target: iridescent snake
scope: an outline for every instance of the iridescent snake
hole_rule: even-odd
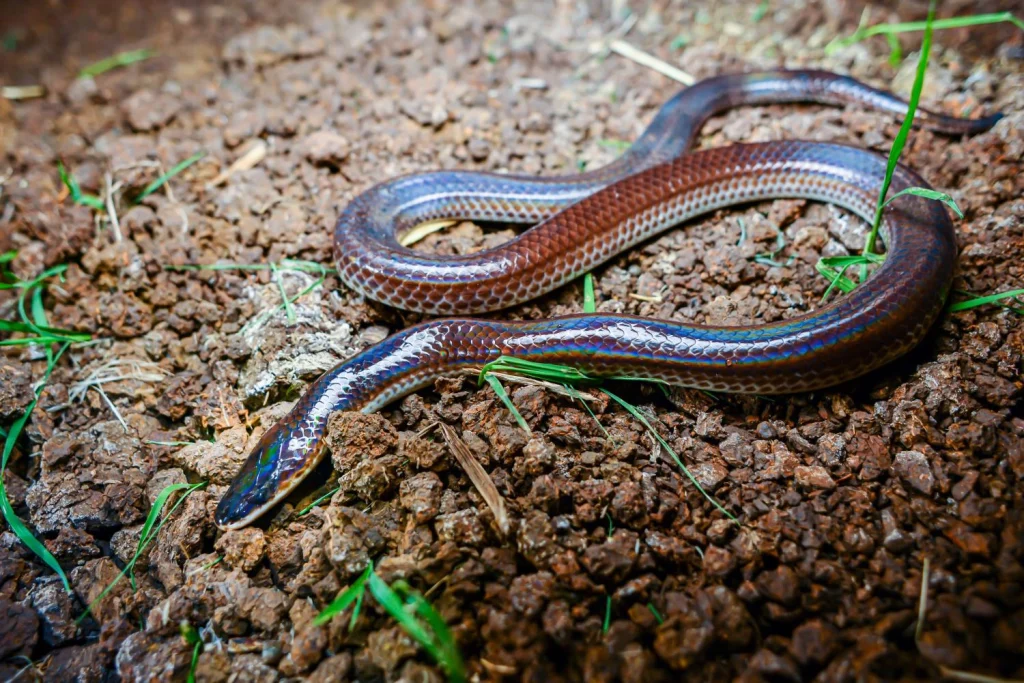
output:
[[[853,103],[905,115],[905,102],[850,78],[820,71],[780,71],[709,78],[679,93],[661,108],[641,137],[617,161],[597,170],[571,176],[539,178],[464,171],[440,171],[405,176],[376,185],[353,200],[340,215],[335,232],[336,261],[344,284],[368,298],[402,309],[437,315],[466,315],[502,309],[552,291],[638,243],[691,218],[725,207],[775,198],[801,198],[833,203],[871,221],[885,171],[885,160],[871,152],[844,145],[797,141],[742,144],[688,153],[707,117],[735,106],[784,102]],[[444,376],[479,367],[503,355],[574,366],[594,376],[641,376],[713,391],[772,394],[814,390],[853,379],[903,354],[918,343],[943,308],[952,278],[956,251],[954,228],[941,203],[904,195],[885,210],[882,231],[888,253],[883,265],[853,292],[810,313],[774,323],[736,327],[704,326],[625,315],[582,314],[536,321],[501,321],[460,318],[432,319],[398,333],[339,364],[315,381],[287,415],[264,434],[218,504],[215,522],[224,529],[244,527],[284,498],[322,460],[327,417],[339,410],[373,411]],[[397,240],[412,228],[442,218],[537,225],[498,247],[463,256],[439,257],[407,249]],[[999,115],[969,121],[917,110],[916,121],[945,134],[970,134],[991,128]],[[890,193],[927,183],[909,168],[897,167]]]

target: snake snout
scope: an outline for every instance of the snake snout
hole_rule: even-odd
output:
[[[219,527],[226,530],[244,527],[278,501],[286,491],[282,491],[282,453],[287,450],[285,430],[278,424],[266,432],[251,453],[219,502],[215,514],[215,523]]]

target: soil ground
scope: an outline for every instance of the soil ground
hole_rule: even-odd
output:
[[[534,386],[507,384],[533,435],[524,433],[488,387],[446,380],[373,416],[341,415],[332,426],[337,495],[298,515],[319,492],[311,485],[260,525],[224,535],[213,526],[213,507],[253,442],[320,371],[418,318],[366,302],[330,276],[284,311],[278,304],[315,284],[316,272],[167,269],[188,264],[268,264],[296,258],[331,266],[330,231],[339,209],[363,188],[401,173],[452,167],[553,175],[608,163],[680,86],[648,68],[592,48],[624,25],[626,3],[485,2],[479,3],[41,3],[4,16],[3,84],[46,86],[45,98],[0,102],[0,250],[17,249],[13,270],[22,279],[68,263],[65,281],[51,280],[42,301],[51,324],[90,333],[95,341],[71,347],[52,375],[3,476],[12,505],[68,571],[74,595],[4,526],[0,530],[0,680],[97,681],[184,680],[194,653],[178,630],[187,621],[204,638],[195,671],[198,681],[442,680],[432,660],[369,598],[351,632],[347,615],[317,628],[311,619],[372,561],[383,580],[403,579],[425,595],[449,625],[474,679],[531,681],[936,680],[945,668],[1006,677],[1024,677],[1024,415],[1021,404],[1024,327],[1017,313],[995,305],[944,316],[929,339],[908,357],[846,387],[772,400],[620,386],[715,498],[743,522],[736,527],[700,495],[638,421],[607,400],[593,407],[600,425],[573,400]],[[778,320],[816,307],[826,286],[813,267],[819,256],[854,252],[864,243],[865,226],[831,207],[790,200],[725,211],[670,231],[595,271],[598,310],[723,324]],[[914,131],[903,159],[960,205],[958,289],[981,295],[1021,286],[1024,277],[1024,75],[1018,35],[982,28],[938,36],[922,102],[956,115],[1008,114],[992,131],[967,140]],[[859,8],[768,2],[762,17],[756,2],[637,4],[626,40],[696,76],[783,66],[834,69],[907,95],[916,56],[891,67],[881,37],[826,57],[824,44],[855,29]],[[836,141],[887,152],[899,122],[875,112],[779,105],[731,112],[707,124],[701,145],[788,138]],[[47,364],[39,348],[14,347],[0,355],[0,420],[7,426],[27,406]],[[151,503],[165,485],[207,481],[178,507],[135,566],[135,585],[121,580],[79,625],[74,620],[132,558]],[[452,426],[490,476],[508,512],[502,525],[430,423]],[[421,248],[456,254],[500,242],[512,232],[465,224],[426,238]],[[500,315],[538,319],[581,310],[582,287],[575,285]],[[88,193],[103,194],[109,173],[117,218],[71,202],[56,173],[61,158]],[[160,50],[153,59],[82,81],[76,71],[95,59],[142,46]],[[164,170],[200,151],[206,156],[136,205],[129,200]],[[929,598],[922,623],[917,613],[927,561]],[[11,296],[0,300],[2,319],[18,315]],[[872,21],[913,17],[875,9]],[[230,171],[247,154],[254,166]]]

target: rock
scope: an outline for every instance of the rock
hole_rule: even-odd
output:
[[[338,681],[349,680],[352,666],[352,656],[350,652],[346,651],[323,660],[315,670],[308,676],[308,683],[333,683]]]
[[[464,509],[453,513],[440,515],[435,519],[435,528],[439,539],[456,543],[461,546],[478,546],[482,544],[485,538],[485,529],[475,509]]]
[[[378,414],[365,414],[353,411],[332,414],[328,420],[327,429],[324,437],[326,446],[330,451],[335,470],[342,474],[346,473],[361,461],[378,458],[398,444],[398,433],[388,420]]]
[[[29,594],[29,599],[32,607],[42,620],[42,636],[43,642],[52,647],[60,645],[67,641],[75,638],[79,627],[75,622],[75,607],[71,598],[64,589],[63,584],[58,581],[52,580],[38,579]]]
[[[782,565],[773,570],[762,571],[758,576],[755,582],[758,592],[766,599],[788,606],[796,605],[799,598],[799,581],[793,569],[786,565]]]
[[[608,539],[603,543],[587,547],[582,556],[580,562],[586,571],[597,581],[618,583],[625,579],[631,572],[637,560],[638,535],[627,529],[619,529]]]
[[[140,90],[127,98],[122,104],[122,110],[130,126],[135,130],[140,132],[155,130],[169,123],[178,113],[182,107],[183,99],[169,93]]]
[[[713,492],[718,486],[728,475],[728,469],[719,462],[709,461],[690,466],[690,471],[694,477],[706,491]]]
[[[184,484],[188,483],[184,471],[179,468],[169,468],[158,470],[148,481],[145,488],[145,496],[148,501],[150,507],[154,504],[161,493],[166,487],[178,484]],[[167,500],[166,505],[173,505],[179,495],[181,490],[179,488],[179,492],[171,495]]]
[[[644,541],[647,546],[656,557],[665,562],[671,567],[680,567],[698,560],[698,553],[694,547],[676,536],[652,529],[648,529],[645,533]]]
[[[246,572],[250,572],[257,567],[264,557],[266,546],[264,531],[256,527],[247,527],[243,529],[227,531],[216,542],[215,549],[223,555],[224,560],[229,566],[239,568]]]
[[[30,656],[39,639],[39,620],[35,612],[30,608],[4,598],[0,598],[0,660],[13,655]]]
[[[892,465],[893,471],[907,484],[918,491],[926,495],[931,495],[935,483],[935,479],[929,462],[925,455],[917,451],[902,451],[896,455]]]
[[[415,656],[418,648],[416,644],[404,630],[398,626],[382,629],[369,634],[367,641],[367,652],[374,663],[386,672],[394,672],[403,661]]]
[[[615,488],[615,493],[611,502],[610,513],[616,523],[638,530],[646,528],[649,520],[645,498],[640,484],[632,481],[625,481]]]
[[[30,370],[27,366],[13,364],[8,361],[0,361],[0,421],[6,422],[22,414],[27,407],[35,397],[32,387],[32,378]]]
[[[42,450],[42,475],[29,489],[26,498],[33,522],[41,533],[54,533],[68,526],[91,531],[128,525],[143,520],[149,508],[143,490],[156,469],[156,456],[142,443],[142,439],[159,425],[155,419],[132,413],[125,418],[131,433],[126,434],[120,422],[114,419],[77,431],[74,436],[56,436],[45,443]]]
[[[77,105],[85,104],[90,100],[99,99],[100,91],[94,78],[90,76],[82,76],[72,80],[66,89],[65,94],[70,103]]]
[[[100,305],[99,318],[111,331],[115,336],[124,339],[142,336],[152,329],[154,322],[151,307],[133,294],[125,292],[114,292],[103,297]]]
[[[297,672],[306,672],[320,661],[328,642],[326,628],[309,624],[295,634],[289,654],[291,661]]]
[[[144,630],[129,635],[122,643],[115,658],[116,673],[122,681],[183,680],[191,664],[192,648],[182,637],[175,637],[162,641],[158,641]],[[237,676],[237,680],[266,680],[268,679],[246,678],[244,674],[244,657],[253,657],[259,663],[259,658],[252,655],[244,655],[235,659],[233,668]]]
[[[327,519],[323,526],[321,543],[327,558],[338,570],[343,580],[349,580],[363,571],[369,563],[371,555],[381,551],[385,546],[385,540],[382,536],[374,518],[354,508],[346,507],[336,507],[332,505],[326,512]]]
[[[46,670],[46,680],[55,681],[73,681],[77,683],[101,683],[107,679],[110,660],[110,655],[106,650],[104,643],[96,643],[89,645],[74,645],[55,650],[48,662],[48,666]]]
[[[422,472],[404,480],[400,487],[400,497],[402,506],[411,513],[413,521],[417,524],[423,524],[437,516],[444,487],[438,475],[432,472]]]
[[[490,145],[485,139],[475,137],[470,139],[467,145],[467,149],[470,156],[474,161],[481,162],[486,160],[490,153],[491,149]]]
[[[194,472],[200,477],[212,484],[228,485],[237,473],[262,434],[262,430],[255,431],[250,435],[243,424],[220,433],[216,442],[201,440],[190,444],[171,454],[171,460],[187,470]],[[265,417],[264,424],[268,424]]]
[[[720,452],[722,456],[728,464],[734,467],[749,467],[753,462],[753,447],[751,443],[747,441],[737,432],[731,432],[719,445]]]
[[[790,681],[797,683],[802,680],[799,670],[795,663],[788,658],[776,654],[766,648],[762,648],[749,659],[748,664],[749,670],[762,674],[766,680]]]
[[[813,619],[796,628],[793,633],[790,645],[790,652],[802,666],[814,665],[821,666],[828,662],[835,651],[837,646],[835,629],[829,624],[819,619]]]
[[[818,457],[824,465],[831,467],[841,464],[846,454],[846,444],[845,439],[842,435],[836,434],[824,434],[819,438],[817,443]]]
[[[555,586],[554,576],[549,572],[544,571],[520,576],[514,578],[509,589],[509,602],[513,610],[521,614],[527,619],[533,619],[539,615],[551,597]]]
[[[705,573],[711,576],[723,577],[729,574],[736,566],[736,561],[732,553],[727,550],[711,544],[704,552],[703,564]]]
[[[679,671],[687,669],[701,657],[714,640],[714,626],[710,612],[710,606],[706,600],[695,600],[682,593],[669,593],[664,596],[666,622],[657,630],[653,646],[655,653],[673,669]]]
[[[811,489],[828,490],[834,489],[836,485],[834,481],[826,469],[820,466],[797,466],[794,471],[795,479],[798,485],[802,487]]]
[[[349,156],[350,145],[347,139],[336,133],[329,131],[318,131],[306,137],[300,145],[300,151],[303,156],[315,165],[322,165],[336,168]]]

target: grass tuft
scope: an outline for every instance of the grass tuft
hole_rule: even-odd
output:
[[[860,25],[853,34],[845,38],[836,37],[825,48],[825,54],[829,56],[840,50],[873,36],[882,35],[886,37],[891,50],[890,63],[898,63],[902,57],[896,35],[901,33],[948,29],[1008,22],[1024,30],[1024,21],[1009,12],[962,16],[943,19],[868,26],[866,22],[868,11],[864,12]]]
[[[884,179],[876,204],[876,209],[871,229],[861,254],[853,257],[836,257],[821,259],[816,266],[817,270],[831,280],[823,298],[824,302],[834,289],[838,288],[845,292],[852,291],[858,284],[845,276],[846,269],[858,266],[859,283],[867,279],[868,265],[880,263],[885,258],[874,253],[884,208],[893,200],[902,194],[930,195],[956,205],[947,195],[922,188],[909,188],[886,200],[895,169],[907,141],[918,106],[929,59],[932,40],[932,32],[936,2],[931,0],[927,19],[924,23],[924,35],[914,81],[908,103],[908,109],[888,156]],[[957,207],[956,212],[962,215]]]
[[[90,77],[94,77],[112,70],[123,67],[149,59],[158,54],[153,50],[148,48],[118,53],[112,56],[93,63],[83,68],[79,73],[79,78]]]
[[[61,265],[48,268],[31,280],[21,280],[7,269],[17,256],[17,251],[8,251],[0,254],[0,290],[18,290],[17,308],[19,320],[0,320],[0,332],[25,334],[23,338],[0,340],[0,346],[29,345],[41,345],[47,362],[47,366],[42,379],[37,384],[34,391],[35,396],[23,414],[14,420],[8,429],[0,431],[4,439],[2,455],[0,459],[0,512],[10,528],[21,541],[59,576],[67,591],[71,592],[70,584],[58,561],[15,513],[7,495],[3,479],[3,475],[18,439],[36,406],[40,395],[61,357],[72,343],[88,341],[91,336],[50,326],[43,305],[42,294],[48,279],[62,276],[67,266]],[[57,350],[52,349],[54,344],[60,345]]]
[[[179,163],[150,183],[135,197],[134,203],[138,204],[144,199],[167,183],[170,179],[179,174],[205,156],[205,152],[201,151]]]
[[[353,630],[360,611],[364,595],[367,589],[382,608],[415,640],[421,645],[447,674],[451,681],[462,683],[466,680],[465,666],[457,646],[447,625],[438,613],[423,596],[412,590],[406,582],[399,580],[391,587],[375,573],[371,562],[357,580],[343,592],[315,618],[313,623],[318,626],[325,624],[332,618],[342,613],[350,606],[354,606],[348,629]]]
[[[58,161],[58,171],[62,184],[67,188],[69,195],[74,203],[87,206],[98,211],[106,211],[106,206],[102,198],[91,194],[83,193],[78,183],[74,177],[65,167],[61,161]]]
[[[119,582],[124,576],[128,575],[135,590],[135,584],[133,570],[137,562],[145,550],[153,541],[166,522],[192,492],[206,485],[206,481],[194,484],[182,483],[168,485],[158,495],[143,525],[136,551],[131,559],[119,573],[87,607],[80,616],[76,619],[76,623],[81,623],[97,603],[103,599]],[[166,515],[161,518],[160,513],[172,494],[178,491],[183,491]]]
[[[359,578],[324,609],[314,620],[314,625],[321,626],[325,624],[334,617],[342,613],[355,602],[356,606],[350,619],[349,631],[354,630],[367,581],[373,572],[373,565],[372,560]]]
[[[197,667],[199,655],[202,652],[203,644],[202,638],[197,630],[186,621],[182,621],[179,625],[180,632],[187,645],[193,646],[192,657],[186,679],[186,683],[195,683],[195,672]]]
[[[777,255],[785,248],[786,243],[785,236],[781,229],[777,232],[776,239],[776,248],[764,254],[759,254],[754,257],[756,263],[770,267],[787,267],[792,264],[796,257],[795,255],[790,255],[784,262],[777,259]],[[741,243],[745,236],[745,228],[743,228],[743,233],[741,233]]]

